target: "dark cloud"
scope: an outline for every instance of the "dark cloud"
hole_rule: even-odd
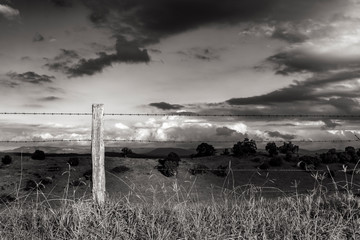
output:
[[[332,119],[325,119],[323,120],[322,120],[325,125],[321,127],[321,129],[326,130],[330,129],[334,129],[338,126],[341,126],[341,124],[335,123],[337,122],[330,120]]]
[[[235,133],[236,133],[236,131],[232,129],[225,127],[220,127],[222,128],[217,128],[216,131],[216,135],[221,136],[230,136]]]
[[[60,7],[71,7],[72,5],[72,4],[71,0],[51,0],[51,1],[55,6]]]
[[[277,74],[286,75],[297,73],[306,73],[304,72],[318,73],[325,72],[331,70],[341,70],[345,69],[354,68],[352,69],[360,68],[360,56],[356,57],[352,56],[347,57],[346,56],[332,56],[334,55],[315,53],[306,49],[297,49],[295,50],[290,50],[278,53],[268,58],[267,61],[274,64],[275,68]]]
[[[44,41],[44,38],[40,33],[36,32],[33,38],[33,42],[39,42]]]
[[[32,83],[30,84],[35,84],[52,83],[55,78],[54,76],[42,75],[40,75],[34,72],[31,71],[20,74],[15,72],[11,72],[7,73],[7,77],[8,76],[13,80],[17,80],[23,82]]]
[[[49,62],[43,66],[45,66],[50,70],[54,71],[65,72],[66,73],[69,69],[71,64],[72,64],[81,57],[79,55],[76,51],[72,50],[60,49],[60,54],[54,57],[55,58],[51,60],[49,59],[45,59]]]
[[[333,106],[339,110],[340,111],[346,113],[350,113],[354,112],[354,110],[358,111],[360,106],[358,102],[351,98],[343,97],[339,97],[341,98],[332,98],[328,100],[329,104]]]
[[[272,34],[272,38],[283,40],[290,43],[298,43],[306,41],[308,38],[309,37],[293,28],[289,28],[277,27]]]
[[[146,49],[141,49],[135,42],[127,41],[122,38],[118,38],[116,45],[116,53],[112,54],[108,54],[104,52],[97,53],[99,57],[91,59],[80,59],[78,63],[67,70],[67,73],[72,77],[76,77],[84,75],[92,75],[96,73],[100,72],[106,67],[110,66],[114,63],[118,63],[122,62],[129,63],[146,63],[150,61],[150,57]]]
[[[54,96],[50,96],[41,98],[37,99],[40,101],[54,101],[61,100],[61,98]]]
[[[162,110],[178,110],[184,107],[184,106],[176,104],[171,104],[164,102],[159,102],[157,103],[150,103],[149,106],[155,107]]]
[[[338,97],[355,97],[360,96],[358,89],[351,89],[347,91],[327,90],[320,91],[319,89],[329,86],[330,84],[339,83],[350,80],[360,77],[360,71],[346,71],[342,72],[333,74],[324,74],[315,76],[305,81],[301,82],[297,81],[289,86],[263,95],[244,98],[234,98],[227,101],[226,102],[231,105],[269,105],[281,103],[293,103],[301,101],[313,101],[324,102],[322,98],[337,96]],[[335,106],[336,101],[333,100],[333,103],[329,103]]]
[[[0,84],[4,87],[9,88],[14,88],[20,85],[19,84],[19,83],[7,80],[0,80]]]
[[[288,141],[292,140],[296,138],[296,135],[288,134],[283,134],[277,131],[266,131],[266,132],[269,137],[276,138],[281,138],[287,141]]]

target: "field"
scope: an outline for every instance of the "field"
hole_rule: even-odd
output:
[[[91,155],[52,155],[43,160],[33,160],[28,156],[12,155],[13,163],[0,168],[1,180],[0,185],[3,204],[1,205],[0,228],[2,239],[131,239],[358,239],[360,235],[359,185],[360,174],[342,172],[343,164],[321,165],[316,171],[308,172],[297,168],[295,163],[284,161],[282,165],[264,170],[257,169],[262,162],[268,160],[266,154],[259,153],[255,156],[240,158],[228,156],[217,156],[197,158],[182,158],[178,170],[177,177],[165,177],[156,169],[157,159],[143,158],[106,157],[106,186],[108,197],[105,206],[101,207],[91,204],[91,180],[84,177],[84,173],[91,169]],[[202,164],[210,169],[216,169],[219,165],[228,166],[225,176],[218,176],[209,170],[205,173],[193,175],[188,171],[198,164]],[[79,166],[68,166],[67,161],[72,157],[79,158]],[[30,179],[39,184],[29,190],[25,190]],[[325,176],[328,168],[334,172],[335,176]],[[356,164],[349,164],[348,170],[357,168]]]

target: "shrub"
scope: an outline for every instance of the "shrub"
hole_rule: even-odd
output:
[[[339,162],[339,159],[336,152],[336,149],[332,148],[334,149],[329,149],[327,153],[324,153],[320,154],[320,156],[321,162],[327,164]]]
[[[351,162],[357,162],[359,160],[359,156],[358,156],[354,147],[350,146],[349,146],[345,148],[345,152],[351,157]]]
[[[2,163],[5,165],[11,164],[12,160],[11,156],[7,155],[5,155],[2,159]]]
[[[271,156],[277,155],[278,153],[278,149],[275,142],[270,142],[266,145],[265,149],[269,154]]]
[[[131,169],[125,166],[116,166],[118,167],[114,167],[111,171],[114,173],[121,173],[126,172],[130,170]]]
[[[121,148],[123,149],[121,150],[124,155],[124,157],[127,157],[128,155],[133,153],[131,149],[126,147],[123,147],[125,148]]]
[[[212,145],[205,143],[200,143],[202,144],[198,145],[196,149],[197,153],[195,156],[198,157],[208,156],[212,156],[215,155],[216,151],[214,147]]]
[[[171,152],[165,159],[160,159],[158,160],[159,164],[156,167],[163,175],[167,177],[176,176],[177,174],[177,168],[179,165],[180,157],[175,153]]]
[[[256,144],[254,140],[250,140],[247,138],[245,138],[242,142],[240,141],[233,146],[232,151],[235,157],[236,156],[242,156],[250,154],[255,154],[257,149],[257,148]]]
[[[281,166],[283,162],[282,159],[282,157],[278,156],[271,158],[270,162],[269,160],[269,165],[274,167],[279,166]]]
[[[224,177],[227,176],[227,170],[228,166],[223,166],[221,165],[216,168],[218,169],[212,170],[212,172],[213,174],[220,177]]]
[[[190,174],[195,175],[199,174],[203,174],[207,173],[207,172],[209,168],[206,166],[201,164],[197,164],[195,165],[190,169],[189,170]]]
[[[350,156],[347,152],[340,152],[338,153],[337,154],[338,162],[340,163],[344,163],[351,162],[352,160],[351,154]]]
[[[71,166],[78,166],[79,164],[79,159],[76,157],[72,157],[66,162]]]
[[[45,154],[44,152],[40,150],[36,150],[31,156],[32,159],[37,160],[44,160],[45,158]]]

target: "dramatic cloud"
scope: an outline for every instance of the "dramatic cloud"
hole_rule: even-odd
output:
[[[183,108],[184,106],[176,104],[171,104],[164,102],[160,102],[158,103],[150,103],[149,106],[155,107],[162,110],[178,110]]]
[[[9,20],[13,20],[19,17],[20,15],[20,14],[19,10],[13,8],[9,6],[2,4],[0,4],[0,16],[2,16]]]
[[[347,71],[338,73],[317,75],[302,82],[296,82],[289,86],[263,95],[244,98],[234,98],[227,101],[228,104],[233,105],[249,105],[253,104],[258,105],[269,105],[281,103],[293,103],[301,101],[314,101],[323,102],[323,98],[334,97],[360,97],[359,90],[359,86],[355,85],[352,87],[345,89],[335,89],[331,88],[331,85],[341,83],[358,78],[360,78],[360,71]],[[332,100],[333,103],[338,101]]]
[[[322,120],[325,125],[321,127],[321,129],[326,130],[330,129],[334,129],[338,126],[341,126],[341,124],[335,123],[337,122],[330,120],[332,119],[325,119],[323,120]]]
[[[235,133],[236,133],[236,131],[227,127],[220,127],[222,128],[217,128],[216,131],[216,135],[221,136],[230,136]]]
[[[60,49],[61,51],[62,52],[53,59],[52,60],[48,59],[48,63],[44,65],[49,68],[49,70],[62,72],[66,73],[70,68],[70,65],[74,63],[74,61],[78,60],[80,57],[78,53],[76,51],[72,50]]]
[[[33,38],[33,42],[39,42],[44,41],[44,37],[39,33],[38,32],[36,33],[35,34]]]
[[[288,141],[292,140],[296,138],[296,135],[288,134],[283,134],[277,131],[266,131],[267,135],[272,138],[281,138],[287,141]]]
[[[23,82],[34,84],[38,84],[49,83],[54,82],[52,81],[56,78],[54,76],[42,75],[40,75],[34,72],[31,71],[20,74],[15,72],[11,72],[7,73],[7,77],[8,76],[13,80],[17,80]]]
[[[76,77],[86,75],[92,75],[99,72],[102,72],[103,68],[110,66],[114,63],[118,63],[122,62],[129,63],[146,63],[150,61],[150,57],[146,49],[140,49],[138,45],[134,42],[126,40],[121,37],[117,39],[116,48],[116,53],[112,54],[108,54],[104,52],[98,53],[99,58],[87,59],[80,59],[77,64],[68,69],[67,73],[72,77]]]

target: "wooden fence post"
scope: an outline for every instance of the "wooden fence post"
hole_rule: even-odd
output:
[[[105,171],[104,164],[105,154],[104,147],[103,130],[103,126],[104,104],[92,104],[92,137],[91,135],[92,143],[91,148],[92,156],[92,183],[93,187],[92,189],[93,195],[93,199],[97,204],[103,205],[105,201]]]

